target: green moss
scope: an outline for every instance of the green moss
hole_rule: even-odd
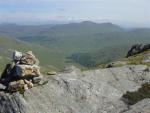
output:
[[[120,64],[122,63],[114,65],[114,67],[121,67],[126,65],[124,64]]]
[[[98,67],[103,69],[107,67],[107,64],[100,64]]]
[[[127,93],[123,95],[123,99],[124,97],[126,99],[128,104],[132,105],[137,103],[137,102],[142,100],[146,98],[150,98],[150,84],[146,83],[144,84],[143,84],[141,88],[138,89],[138,91],[132,92],[125,92]]]

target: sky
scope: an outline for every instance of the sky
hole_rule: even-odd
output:
[[[41,24],[45,23],[62,22],[73,22],[86,21],[88,20],[98,22],[110,22],[125,25],[137,26],[142,27],[150,27],[150,0],[0,0],[0,23],[10,23],[31,24]]]

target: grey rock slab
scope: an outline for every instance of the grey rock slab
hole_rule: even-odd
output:
[[[48,82],[47,84],[34,87],[32,89],[28,90],[22,95],[18,93],[10,94],[4,93],[0,93],[0,113],[121,113],[129,111],[129,106],[124,103],[121,98],[123,94],[127,91],[134,91],[138,89],[141,85],[143,83],[150,80],[150,72],[142,72],[147,67],[143,65],[138,66],[125,66],[116,68],[102,69],[93,70],[87,71],[82,72],[74,67],[71,72],[67,73],[60,73],[56,75],[48,77]],[[137,107],[144,105],[142,102],[140,106],[139,103]],[[137,108],[135,106],[133,109]]]
[[[141,101],[134,105],[130,106],[126,112],[123,113],[150,113],[150,99],[145,99]]]

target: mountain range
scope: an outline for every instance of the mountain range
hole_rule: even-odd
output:
[[[5,56],[9,57],[8,51],[18,50],[23,51],[32,50],[40,60],[41,64],[49,68],[57,69],[61,69],[66,66],[70,65],[74,65],[78,66],[82,68],[90,68],[97,67],[98,65],[107,63],[123,57],[124,57],[126,53],[130,46],[136,43],[150,43],[150,28],[143,28],[125,29],[117,25],[110,23],[96,23],[89,21],[85,21],[80,23],[75,23],[52,25],[28,25],[6,24],[0,24],[0,52],[1,54],[0,61],[4,55]]]

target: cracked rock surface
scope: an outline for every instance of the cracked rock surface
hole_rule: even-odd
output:
[[[66,72],[51,76],[48,77],[48,83],[44,85],[38,86],[28,90],[22,95],[18,93],[9,94],[1,91],[0,94],[0,113],[149,113],[150,109],[150,99],[145,99],[132,106],[127,105],[123,102],[122,95],[127,91],[135,91],[140,88],[141,84],[148,82],[150,83],[150,71],[144,71],[150,69],[146,66],[142,65],[138,65],[136,66],[125,66],[116,68],[100,69],[81,72],[78,68],[73,68],[71,72]]]

